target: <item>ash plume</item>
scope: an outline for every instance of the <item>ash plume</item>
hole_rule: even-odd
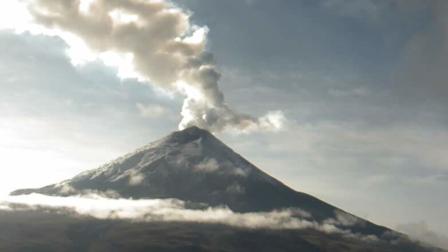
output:
[[[134,78],[172,93],[176,93],[185,97],[181,113],[182,119],[179,125],[180,129],[195,125],[212,131],[231,130],[241,132],[278,130],[282,128],[285,119],[281,111],[271,112],[264,116],[257,118],[235,111],[226,104],[223,94],[218,85],[221,76],[213,61],[213,55],[206,51],[208,27],[198,27],[190,22],[191,13],[176,6],[171,2],[163,0],[23,0],[18,2],[14,0],[3,0],[0,6],[4,11],[14,13],[0,18],[0,28],[14,30],[18,32],[31,32],[32,34],[54,36],[62,38],[68,46],[67,53],[73,65],[81,65],[98,60],[109,66],[116,67],[120,78]]]

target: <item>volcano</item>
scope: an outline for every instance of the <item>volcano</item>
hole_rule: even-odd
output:
[[[208,131],[195,127],[191,127],[181,131],[175,132],[160,140],[140,148],[97,169],[86,171],[67,181],[37,189],[27,189],[14,191],[12,195],[36,193],[60,196],[66,196],[83,194],[91,192],[101,193],[112,196],[137,199],[150,198],[173,198],[192,202],[205,203],[211,206],[227,206],[235,212],[247,212],[270,211],[278,209],[296,207],[311,212],[318,218],[326,218],[332,215],[335,208],[309,195],[295,191],[256,167],[224,144]]]
[[[123,156],[98,168],[84,172],[71,179],[55,184],[36,189],[23,189],[12,192],[12,196],[36,193],[54,196],[68,196],[88,194],[94,193],[117,198],[148,199],[178,199],[188,203],[192,206],[226,207],[237,213],[265,212],[295,209],[309,213],[309,218],[318,223],[324,223],[329,220],[340,219],[342,215],[345,220],[335,226],[347,221],[351,223],[343,227],[352,233],[377,237],[383,241],[392,242],[402,239],[401,235],[391,230],[350,214],[336,207],[322,201],[312,196],[292,189],[264,172],[236,153],[208,131],[195,127],[191,127],[184,130],[175,132],[157,141],[142,147],[133,152]],[[434,251],[423,249],[415,249],[411,246],[402,251]]]

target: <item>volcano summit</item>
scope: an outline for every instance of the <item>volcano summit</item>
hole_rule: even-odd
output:
[[[194,209],[211,207],[216,208],[227,208],[236,213],[263,213],[288,210],[297,212],[297,216],[321,225],[330,224],[358,237],[369,237],[374,239],[358,239],[355,246],[349,241],[345,248],[359,247],[353,251],[398,251],[439,251],[424,247],[410,241],[402,235],[385,227],[379,226],[350,214],[307,194],[295,191],[256,167],[224,144],[208,131],[195,127],[191,127],[184,130],[175,132],[160,140],[150,144],[93,170],[86,171],[69,180],[37,189],[23,189],[12,192],[11,195],[40,194],[63,197],[95,193],[113,198],[142,199],[176,199],[185,202]],[[332,245],[346,242],[346,237],[333,237],[329,239],[327,234],[317,235],[314,229],[311,244],[316,247],[311,250],[295,250],[301,247],[294,247],[298,238],[310,237],[301,233],[293,239],[288,236],[287,241],[291,243],[294,249],[281,251],[328,251],[329,246],[334,251],[352,251]],[[237,246],[230,251],[253,251],[253,247],[245,249]],[[196,230],[190,232],[199,232],[202,236],[207,235]],[[214,250],[191,250],[195,251],[216,251]],[[168,250],[172,251],[190,251],[188,250]],[[272,250],[277,246],[272,244]]]
[[[160,140],[140,148],[97,169],[87,171],[80,174],[72,179],[38,189],[16,190],[13,195],[36,193],[59,196],[77,195],[92,192],[101,193],[117,197],[138,199],[173,198],[191,202],[204,203],[211,206],[227,206],[235,212],[257,212],[296,207],[311,212],[320,219],[332,216],[335,208],[311,196],[294,191],[277,180],[262,171],[236,153],[207,131],[196,127],[191,127],[181,131],[175,132]]]

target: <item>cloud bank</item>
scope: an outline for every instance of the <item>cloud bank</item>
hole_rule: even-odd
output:
[[[347,237],[356,238],[372,241],[378,240],[376,236],[369,236],[353,233],[348,228],[356,223],[354,222],[347,222],[347,214],[339,213],[335,219],[329,219],[321,223],[314,221],[309,213],[299,209],[290,209],[278,211],[250,213],[236,213],[225,207],[213,208],[204,206],[194,209],[187,208],[188,203],[175,199],[159,199],[141,200],[105,198],[101,196],[93,194],[84,196],[62,197],[49,196],[37,194],[12,196],[0,200],[0,210],[7,211],[19,211],[22,209],[38,209],[42,208],[63,209],[67,209],[72,210],[78,214],[101,219],[129,219],[133,221],[149,222],[154,221],[168,221],[209,223],[222,224],[237,227],[256,229],[313,229],[322,232],[332,234],[339,234]]]
[[[284,116],[280,111],[267,113],[264,117],[257,118],[237,112],[228,106],[218,85],[221,76],[213,61],[213,55],[206,51],[208,28],[196,26],[190,22],[191,13],[178,7],[166,0],[25,0],[21,1],[7,0],[0,3],[0,29],[11,29],[17,32],[29,32],[33,34],[60,37],[68,46],[67,53],[73,65],[82,65],[90,62],[99,61],[117,69],[119,78],[133,78],[166,91],[183,95],[185,98],[181,113],[182,119],[178,127],[182,129],[194,125],[214,131],[229,129],[240,131],[277,130],[283,127]]]

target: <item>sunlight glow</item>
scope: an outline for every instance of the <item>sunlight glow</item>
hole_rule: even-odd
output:
[[[8,29],[15,30],[21,32],[28,29],[25,27],[28,27],[32,18],[31,17],[26,9],[25,5],[21,2],[16,0],[2,0],[0,3],[0,29]]]
[[[53,127],[48,124],[51,122],[39,121],[27,118],[8,118],[0,119],[0,165],[1,171],[0,196],[8,195],[11,191],[22,188],[38,187],[62,181],[72,176],[89,167],[93,168],[100,164],[104,160],[98,161],[90,160],[86,155],[84,160],[77,158],[80,154],[79,152],[72,152],[72,150],[78,148],[71,143],[67,142],[60,138],[52,138],[53,135],[58,134]]]

